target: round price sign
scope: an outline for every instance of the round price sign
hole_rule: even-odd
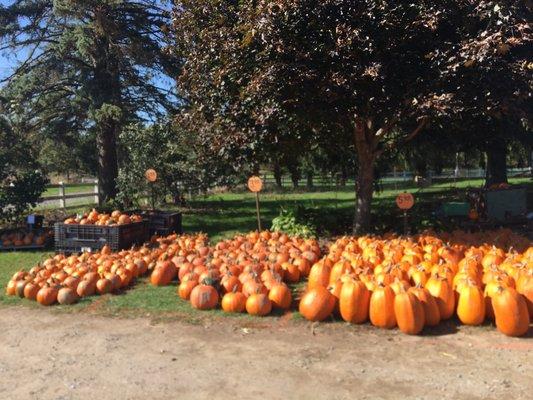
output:
[[[261,191],[263,186],[263,182],[261,178],[257,176],[253,176],[248,179],[248,187],[251,192],[257,193]]]
[[[145,178],[150,182],[155,182],[157,179],[157,172],[153,169],[147,169],[145,172]]]
[[[396,203],[399,208],[403,210],[407,210],[413,207],[414,203],[414,198],[412,194],[410,193],[400,193],[396,198]]]

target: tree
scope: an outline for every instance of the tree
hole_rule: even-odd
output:
[[[215,159],[203,157],[200,147],[194,140],[196,135],[177,129],[173,129],[168,122],[161,122],[149,125],[134,124],[125,128],[119,140],[123,156],[120,166],[117,182],[118,194],[116,198],[128,208],[134,204],[138,206],[148,197],[153,197],[154,206],[164,203],[169,196],[173,199],[177,199],[188,191],[204,191],[217,184],[226,184],[234,178],[225,163],[221,163]],[[152,184],[148,183],[145,177],[145,172],[148,168],[157,170],[157,181]]]
[[[47,180],[41,172],[37,169],[38,165],[33,161],[35,158],[31,152],[31,148],[17,132],[13,128],[10,122],[4,115],[0,114],[0,222],[16,222],[30,206],[34,206],[44,190]]]
[[[176,1],[174,24],[176,50],[187,59],[177,84],[188,100],[188,114],[203,127],[202,133],[221,155],[235,155],[240,160],[263,143],[278,142],[295,127],[294,132],[309,132],[325,141],[332,138],[331,132],[337,131],[349,136],[357,156],[358,168],[354,225],[355,233],[369,229],[376,165],[384,153],[401,146],[418,136],[437,114],[452,115],[462,101],[456,100],[458,83],[464,83],[465,76],[452,73],[458,68],[467,67],[467,61],[480,45],[492,47],[497,35],[484,44],[485,36],[478,36],[481,25],[508,38],[529,34],[524,27],[527,9],[523,2],[507,1],[510,17],[497,25],[493,24],[490,9],[496,2],[432,1],[407,2],[370,0],[355,2],[346,0],[258,1]],[[487,58],[500,57],[497,53],[486,53]],[[470,96],[467,91],[459,97]]]
[[[11,114],[17,115],[22,132],[37,132],[42,135],[52,132],[61,137],[87,132],[95,135],[98,172],[103,199],[113,198],[116,193],[115,180],[118,174],[116,140],[124,125],[137,120],[160,115],[173,108],[176,97],[161,85],[163,74],[177,73],[177,61],[163,50],[164,33],[171,18],[161,1],[111,0],[17,0],[6,6],[0,6],[0,49],[27,55],[17,66],[12,75],[5,79],[6,85],[1,92],[9,101]]]

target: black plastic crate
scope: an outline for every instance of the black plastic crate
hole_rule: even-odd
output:
[[[143,218],[149,221],[149,225],[150,235],[168,235],[174,233],[182,234],[182,214],[178,212],[169,212],[154,210],[156,211],[142,211],[141,214]]]
[[[56,223],[54,227],[55,239],[55,248],[57,252],[74,253],[85,251],[97,251],[108,245],[112,251],[116,251],[131,248],[133,245],[145,243],[149,238],[149,225],[147,221],[143,221],[121,225],[105,226]]]

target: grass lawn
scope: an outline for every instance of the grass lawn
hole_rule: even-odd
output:
[[[133,287],[122,294],[87,298],[74,306],[57,306],[53,308],[59,312],[96,311],[112,315],[122,315],[155,314],[162,318],[181,318],[193,322],[208,315],[221,315],[220,311],[215,310],[207,313],[198,313],[192,310],[188,302],[183,301],[175,294],[176,286],[160,287],[152,287],[144,277]],[[310,192],[286,190],[282,192],[268,192],[261,194],[261,214],[264,228],[268,228],[272,219],[279,214],[280,209],[301,205],[312,211],[321,235],[325,237],[348,232],[352,222],[354,202],[354,193],[351,187],[342,188],[326,187]],[[255,197],[248,192],[214,194],[204,197],[197,197],[182,210],[184,230],[188,232],[202,231],[208,234],[213,242],[231,236],[237,232],[245,232],[256,229],[255,208]],[[401,214],[397,209],[394,202],[396,195],[403,190],[408,190],[414,194],[417,203],[411,212],[410,223],[414,230],[435,226],[434,219],[431,214],[442,200],[463,200],[465,188],[481,186],[482,180],[463,180],[453,186],[453,182],[441,182],[420,190],[409,185],[389,184],[383,186],[381,191],[375,195],[374,203],[373,218],[377,231],[402,228]],[[3,291],[12,274],[22,268],[27,269],[54,253],[48,252],[0,252],[0,305],[26,305],[38,308],[37,303],[6,296]],[[511,179],[512,183],[528,184],[530,199],[533,192],[533,186],[530,179]],[[66,211],[71,214],[82,211],[88,206],[75,206]],[[236,318],[253,318],[245,315]],[[298,313],[293,313],[294,317],[298,318]],[[528,202],[531,210],[531,199]]]

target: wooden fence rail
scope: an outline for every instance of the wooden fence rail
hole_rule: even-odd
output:
[[[67,200],[71,199],[86,198],[92,198],[91,202],[95,204],[99,204],[99,185],[98,180],[93,180],[93,190],[90,192],[85,192],[66,194],[65,189],[71,187],[78,187],[78,184],[66,184],[62,182],[58,184],[47,185],[46,188],[48,189],[53,188],[57,188],[60,194],[53,196],[44,196],[39,199],[39,203],[42,204],[48,202],[52,202],[56,201],[59,202],[59,208],[66,208],[67,204]]]

